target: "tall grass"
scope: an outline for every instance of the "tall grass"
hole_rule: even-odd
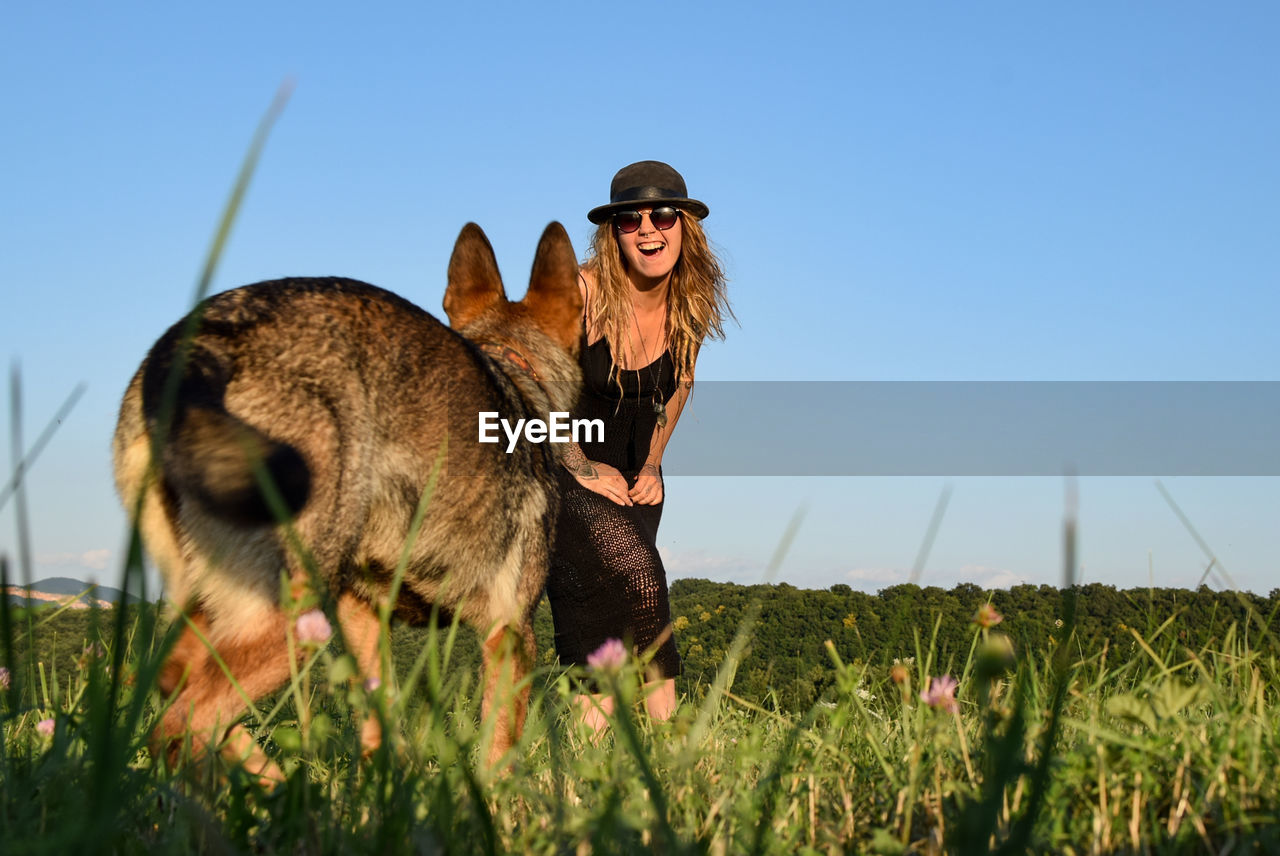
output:
[[[72,674],[42,671],[38,651],[24,664],[27,691],[4,693],[0,829],[5,852],[614,852],[783,853],[806,852],[1264,852],[1280,846],[1276,651],[1243,626],[1198,651],[1179,646],[1167,623],[1146,636],[1132,631],[1145,656],[1118,663],[1107,649],[1079,652],[1068,638],[1050,638],[1036,650],[1014,651],[996,629],[975,628],[953,709],[921,699],[922,688],[939,677],[929,632],[891,668],[845,665],[831,652],[836,691],[806,712],[788,715],[737,699],[730,684],[687,697],[672,722],[654,723],[638,714],[639,666],[595,675],[619,700],[614,727],[597,741],[581,730],[571,711],[579,673],[548,667],[535,672],[529,726],[503,771],[486,773],[474,671],[456,668],[450,642],[457,627],[441,629],[400,683],[369,689],[347,681],[350,666],[337,644],[316,649],[281,696],[261,704],[251,730],[285,771],[285,780],[270,790],[230,762],[189,764],[169,771],[144,750],[161,702],[140,677],[159,648],[138,617],[111,650],[90,650]],[[361,758],[357,724],[370,708],[386,712],[391,738],[373,757]]]

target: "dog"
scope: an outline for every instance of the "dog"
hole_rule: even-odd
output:
[[[152,750],[173,760],[187,738],[194,753],[252,754],[261,772],[272,767],[237,720],[246,711],[245,695],[255,699],[278,689],[290,676],[291,624],[284,593],[304,594],[317,576],[365,679],[380,679],[378,609],[389,595],[420,502],[438,470],[393,608],[396,618],[422,624],[436,614],[456,615],[481,632],[484,662],[482,711],[495,722],[488,760],[496,765],[521,732],[528,698],[526,676],[535,658],[531,616],[545,584],[558,508],[555,449],[542,442],[506,447],[477,442],[477,413],[496,412],[527,419],[572,410],[582,381],[578,364],[582,310],[574,251],[562,225],[551,223],[539,242],[527,293],[520,302],[507,301],[491,244],[475,223],[463,227],[450,259],[444,307],[452,328],[393,293],[349,279],[283,279],[233,289],[207,299],[156,341],[125,391],[113,442],[115,485],[186,624],[159,673],[158,687],[170,702],[152,736]],[[373,751],[382,737],[372,718],[361,729],[365,750]],[[499,678],[513,687],[507,704],[496,704]]]

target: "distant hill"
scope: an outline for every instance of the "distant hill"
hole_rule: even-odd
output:
[[[87,608],[95,601],[99,607],[110,608],[123,601],[127,603],[135,603],[139,601],[138,597],[127,594],[115,588],[64,577],[56,577],[35,582],[29,587],[10,585],[6,590],[6,595],[11,603],[25,602],[29,594],[31,599],[53,605],[65,605],[68,601],[72,602],[71,606],[78,609]]]

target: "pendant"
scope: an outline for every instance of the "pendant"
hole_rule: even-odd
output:
[[[656,395],[653,401],[653,409],[656,415],[657,428],[661,429],[665,428],[667,424],[667,417],[665,405],[659,400]]]

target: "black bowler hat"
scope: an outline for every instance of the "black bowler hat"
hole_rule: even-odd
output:
[[[610,191],[610,203],[593,209],[587,215],[590,222],[599,225],[619,211],[666,204],[686,210],[700,219],[705,218],[710,211],[704,203],[688,197],[685,181],[677,171],[666,163],[650,160],[631,164],[618,171],[612,181]]]

